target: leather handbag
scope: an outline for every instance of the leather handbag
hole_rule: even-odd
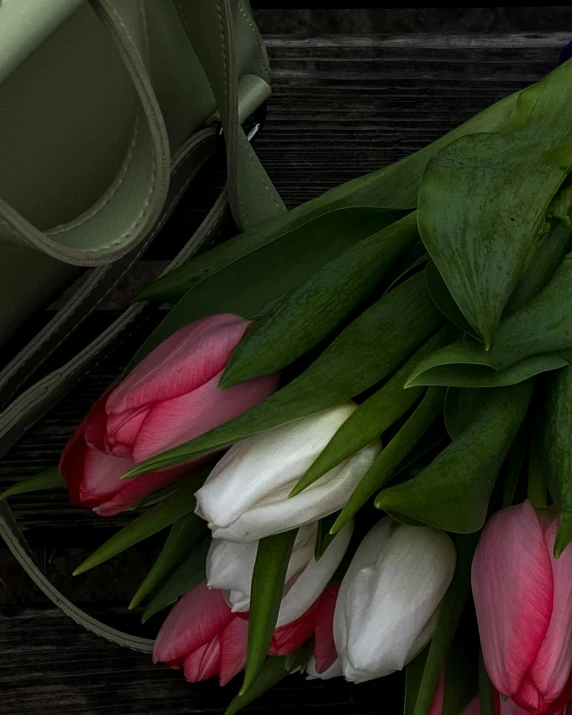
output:
[[[118,340],[126,339],[136,318],[145,310],[145,303],[135,303],[70,361],[21,392],[30,376],[121,279],[157,234],[180,197],[224,136],[228,182],[198,229],[166,270],[180,266],[216,234],[230,209],[238,229],[245,230],[286,210],[255,153],[242,125],[270,96],[268,59],[246,0],[1,0],[0,11],[0,344],[5,342],[29,316],[78,275],[79,269],[88,270],[88,276],[70,299],[24,349],[0,371],[0,454],[4,454]],[[153,641],[118,632],[88,615],[69,601],[48,581],[36,562],[5,500],[0,503],[0,535],[39,588],[60,608],[86,628],[120,645],[149,653]]]
[[[91,274],[46,328],[0,373],[0,405],[6,403],[61,341],[67,337],[137,260],[197,172],[214,152],[221,125],[227,148],[230,189],[227,196],[237,225],[244,229],[284,208],[240,126],[270,95],[268,59],[246,0],[4,0],[0,5],[0,299],[0,346],[35,312],[77,277],[82,268],[91,268]]]

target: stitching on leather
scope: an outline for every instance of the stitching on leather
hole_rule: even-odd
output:
[[[85,223],[104,209],[116,195],[123,183],[131,164],[133,157],[140,124],[139,115],[139,110],[136,110],[135,126],[122,167],[118,176],[116,177],[114,185],[107,190],[107,197],[105,194],[90,210],[74,221],[56,228],[46,231],[46,235],[50,236],[63,234],[80,226]]]
[[[270,73],[265,61],[261,46],[261,38],[258,30],[249,16],[241,0],[238,0],[238,8],[240,12],[245,19],[248,25],[254,34],[255,35],[257,51],[264,75],[264,79],[270,84]]]

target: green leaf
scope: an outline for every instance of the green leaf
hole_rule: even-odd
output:
[[[479,655],[478,678],[479,689],[480,711],[481,715],[495,715],[495,710],[493,702],[494,693],[494,689],[485,668],[481,650]]]
[[[427,165],[418,194],[419,229],[423,241],[460,310],[488,349],[491,345],[506,304],[542,237],[541,232],[550,203],[572,168],[572,128],[568,120],[567,90],[572,71],[565,63],[535,85],[523,91],[517,99],[515,112],[509,121],[495,133],[475,133],[460,138],[439,152]]]
[[[490,496],[497,474],[525,416],[534,385],[532,380],[515,386],[483,391],[480,403],[473,422],[459,437],[448,446],[418,475],[406,482],[383,490],[375,499],[375,507],[389,511],[394,511],[440,529],[457,533],[471,533],[481,528],[485,520]]]
[[[459,438],[470,425],[474,419],[480,399],[480,391],[477,389],[470,389],[448,388],[446,394],[444,405],[444,419],[446,428],[449,435],[453,441]]]
[[[560,514],[559,526],[555,546],[555,554],[560,555],[572,539],[571,523],[572,519],[572,368],[571,366],[545,376],[541,385],[542,411],[538,421],[539,435],[540,436],[537,455],[539,463],[537,468],[545,479],[552,499]]]
[[[302,374],[269,398],[232,420],[190,441],[142,462],[123,476],[130,477],[186,461],[195,456],[220,448],[257,433],[279,426],[339,404],[359,394],[384,378],[402,364],[405,359],[439,327],[442,317],[428,296],[423,275],[417,274],[395,288],[354,320]]]
[[[162,549],[151,569],[137,590],[129,605],[129,609],[136,608],[180,563],[188,553],[208,532],[207,524],[193,514],[188,514],[174,523]]]
[[[256,559],[252,578],[248,636],[248,646],[244,682],[239,694],[244,695],[254,684],[266,659],[275,628],[283,594],[287,570],[297,531],[296,529],[267,537],[259,541]]]
[[[142,623],[146,623],[152,616],[176,602],[177,599],[199,585],[206,577],[206,560],[212,539],[207,538],[196,547],[164,582],[152,598],[142,616]]]
[[[318,526],[315,544],[315,550],[314,555],[316,562],[320,559],[336,535],[329,532],[340,513],[340,511],[338,511],[321,518],[318,522]]]
[[[360,405],[356,411],[344,422],[293,489],[290,496],[298,494],[346,459],[350,457],[382,434],[406,413],[416,403],[423,393],[423,388],[404,390],[405,381],[417,364],[429,354],[452,339],[454,332],[447,324],[434,334],[381,388]]]
[[[523,466],[528,447],[528,443],[529,431],[527,422],[524,422],[520,430],[507,455],[501,471],[500,488],[501,488],[500,501],[498,508],[506,508],[512,505],[516,493],[518,482]]]
[[[247,692],[243,694],[239,693],[231,702],[225,711],[225,715],[234,715],[268,690],[289,674],[286,665],[287,656],[273,656],[267,658],[262,666],[258,675]]]
[[[527,358],[499,372],[493,367],[471,364],[451,364],[430,366],[428,361],[442,359],[437,351],[434,356],[415,368],[416,374],[411,376],[407,383],[407,387],[433,386],[442,386],[472,388],[504,387],[518,384],[544,372],[548,372],[565,367],[570,363],[559,353],[548,353]]]
[[[146,341],[130,363],[130,369],[167,337],[188,323],[213,313],[226,312],[234,313],[246,318],[253,318],[269,304],[293,290],[344,251],[368,236],[403,216],[403,212],[391,211],[373,207],[352,207],[328,212],[286,233],[279,227],[285,222],[280,216],[275,230],[263,223],[269,230],[261,230],[257,227],[200,256],[179,269],[177,277],[169,274],[142,292],[137,299],[147,300],[154,295],[154,300],[179,299],[176,305]],[[173,291],[173,280],[179,281],[182,273],[188,283]]]
[[[478,535],[458,535],[456,542],[457,550],[457,563],[454,576],[442,602],[437,622],[428,653],[424,670],[417,697],[414,715],[428,715],[440,675],[445,667],[446,661],[470,591],[471,571],[472,558],[478,541]],[[449,674],[446,672],[446,681]]]
[[[260,376],[277,372],[294,361],[323,340],[360,306],[381,281],[387,272],[399,257],[418,237],[416,214],[411,213],[395,223],[374,233],[342,253],[326,264],[298,286],[272,311],[254,325],[243,338],[232,354],[220,382],[223,389]]]
[[[428,291],[433,301],[446,318],[464,332],[476,338],[475,332],[455,302],[441,275],[437,269],[433,261],[429,261],[425,270]]]
[[[443,405],[444,392],[443,388],[431,388],[411,416],[376,458],[353,492],[332,528],[332,533],[337,533],[357,512],[367,501],[392,475],[400,463],[424,435],[440,413]]]
[[[60,474],[58,467],[54,467],[35,475],[26,477],[9,487],[0,494],[0,500],[6,499],[12,496],[36,491],[54,489],[66,489],[66,482]]]
[[[196,507],[195,493],[203,483],[212,465],[207,468],[202,468],[189,477],[182,481],[179,488],[162,502],[135,519],[108,540],[75,569],[74,575],[78,575],[97,566],[143,540],[170,526],[183,517],[192,513]],[[199,535],[205,522],[195,515],[195,529]]]
[[[428,653],[427,647],[412,661],[406,667],[406,678],[404,708],[404,715],[414,715],[419,690],[422,678]]]
[[[479,640],[473,609],[470,606],[466,607],[456,632],[447,657],[445,668],[445,682],[442,715],[458,715],[464,711],[478,691],[478,662]]]

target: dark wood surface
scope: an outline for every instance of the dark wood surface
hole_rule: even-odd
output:
[[[394,161],[423,146],[494,101],[540,78],[556,64],[560,48],[569,40],[565,27],[551,34],[322,36],[294,39],[290,36],[266,36],[274,77],[274,95],[270,102],[267,124],[255,144],[260,157],[290,208],[340,183]],[[0,712],[4,715],[25,715],[38,711],[45,715],[146,714],[221,713],[237,688],[232,684],[222,691],[213,682],[194,687],[185,683],[179,674],[151,664],[149,657],[124,651],[82,631],[52,607],[22,573],[5,548],[0,548]],[[68,505],[63,491],[13,498],[12,505],[38,557],[55,583],[71,598],[114,625],[137,629],[137,614],[126,614],[125,606],[157,553],[162,538],[155,539],[74,580],[70,572],[87,554],[129,520],[126,515],[107,520]],[[57,463],[59,453],[89,406],[125,364],[133,344],[107,357],[0,462],[0,488]],[[307,684],[298,676],[290,677],[244,712],[289,713],[304,707],[318,712],[391,715],[401,712],[403,678],[399,676],[355,687],[340,680]],[[220,186],[221,174],[215,167],[187,196],[142,264],[53,359],[51,369],[63,361],[118,314],[135,288],[155,276],[179,244],[188,237]],[[34,332],[45,317],[40,316],[13,343]],[[153,634],[158,626],[152,620],[146,633]]]

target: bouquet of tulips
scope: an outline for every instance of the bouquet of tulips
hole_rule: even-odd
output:
[[[405,715],[572,714],[572,339],[572,121],[572,62],[564,62],[542,81],[497,103],[429,146],[391,166],[346,184],[224,243],[148,286],[137,299],[174,304],[164,320],[138,351],[123,375],[95,404],[66,447],[52,485],[65,482],[74,503],[96,510],[103,517],[136,508],[141,515],[95,552],[75,572],[88,570],[162,529],[169,529],[161,554],[133,598],[131,608],[147,600],[143,621],[171,606],[155,641],[154,660],[182,669],[188,682],[218,677],[222,686],[244,669],[243,682],[227,711],[233,714],[289,673],[302,671],[309,679],[343,677],[357,684],[407,668]]]

